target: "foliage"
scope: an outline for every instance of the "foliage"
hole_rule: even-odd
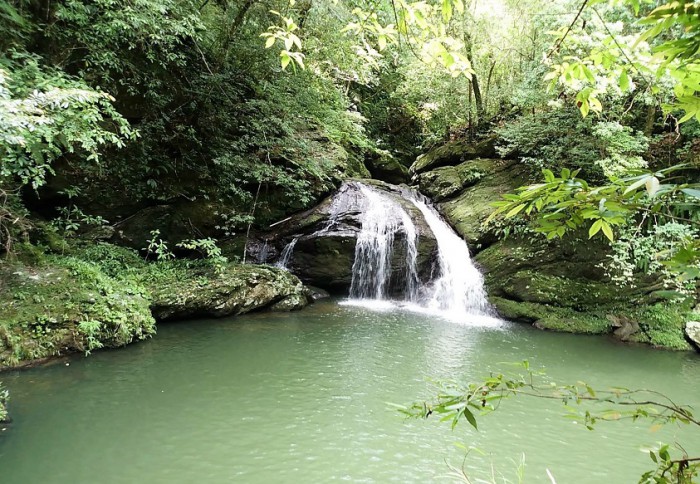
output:
[[[100,150],[106,145],[124,146],[124,141],[136,136],[124,119],[112,107],[113,98],[104,92],[92,89],[82,81],[72,79],[59,72],[41,68],[35,55],[22,58],[3,62],[0,71],[0,142],[3,146],[0,173],[0,177],[19,180],[21,184],[37,189],[45,183],[47,174],[54,174],[52,163],[63,154],[78,150],[87,161],[98,163],[100,159]]]
[[[652,390],[641,389],[633,390],[621,387],[602,390],[596,390],[584,382],[563,385],[547,380],[543,372],[532,370],[526,360],[520,365],[526,372],[519,374],[493,373],[483,380],[466,384],[451,382],[440,382],[432,400],[415,402],[409,406],[397,405],[398,411],[411,418],[428,418],[435,415],[455,428],[464,419],[475,429],[479,429],[477,417],[497,410],[505,399],[513,397],[558,400],[562,402],[569,418],[580,420],[588,430],[593,430],[599,422],[650,420],[654,425],[677,424],[700,426],[700,421],[694,416],[690,407],[677,404],[666,396]],[[640,483],[689,483],[700,474],[700,457],[690,457],[680,445],[673,456],[671,446],[662,444],[659,448],[648,452],[655,467],[641,476]]]

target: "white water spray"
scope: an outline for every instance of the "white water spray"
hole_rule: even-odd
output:
[[[293,253],[294,248],[296,244],[300,237],[294,237],[290,243],[285,246],[282,252],[278,261],[274,266],[286,270]]]
[[[438,247],[439,277],[433,281],[428,289],[424,303],[428,309],[434,309],[446,311],[452,315],[459,316],[471,313],[483,314],[487,312],[489,307],[483,284],[483,276],[474,265],[471,259],[468,246],[439,215],[435,209],[416,197],[407,198],[420,210],[434,235],[437,241]]]
[[[360,185],[360,191],[365,200],[365,208],[361,216],[362,227],[356,242],[350,297],[366,301],[372,307],[381,301],[386,301],[390,282],[395,275],[392,271],[396,235],[402,233],[405,237],[406,260],[400,293],[412,309],[434,313],[438,313],[453,320],[464,321],[472,319],[476,316],[489,316],[490,312],[481,274],[472,262],[467,245],[420,195],[407,193],[403,196],[420,211],[436,239],[438,251],[436,265],[437,276],[429,283],[420,288],[417,266],[417,229],[411,218],[401,205],[382,193],[364,185]]]
[[[415,297],[418,284],[416,265],[417,254],[416,241],[417,236],[416,229],[410,217],[401,206],[389,198],[366,186],[360,184],[360,191],[365,201],[365,207],[361,217],[362,226],[356,242],[354,263],[352,269],[352,281],[349,295],[353,298],[382,300],[387,298],[388,286],[392,277],[392,262],[396,235],[402,232],[405,236],[406,255],[405,270],[403,277],[405,297],[410,300]]]

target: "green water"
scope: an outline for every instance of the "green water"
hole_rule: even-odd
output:
[[[652,433],[650,424],[608,423],[591,432],[564,417],[560,404],[538,400],[509,400],[496,413],[482,418],[478,434],[463,424],[454,431],[439,421],[404,421],[386,402],[406,403],[429,394],[428,379],[454,377],[475,379],[506,362],[528,359],[562,382],[584,380],[598,387],[614,384],[658,389],[683,402],[700,404],[700,358],[696,355],[620,345],[603,338],[546,333],[515,324],[497,328],[454,324],[434,317],[396,311],[380,313],[328,302],[292,314],[256,314],[229,320],[204,320],[162,325],[154,339],[115,351],[98,352],[87,358],[78,357],[46,367],[0,375],[11,392],[14,423],[0,434],[0,483],[173,483],[218,482],[268,483],[367,482],[452,482],[446,462],[461,467],[464,453],[455,442],[481,447],[487,455],[471,453],[464,464],[469,474],[479,478],[494,470],[515,482],[517,462],[525,453],[525,482],[548,482],[546,468],[562,483],[634,482],[651,461],[639,450],[660,440],[682,440],[690,453],[700,455],[700,432],[670,427]]]

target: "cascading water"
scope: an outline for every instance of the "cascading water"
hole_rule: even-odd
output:
[[[286,270],[290,260],[293,253],[294,248],[296,244],[300,237],[294,237],[290,243],[285,246],[282,252],[278,261],[274,266]]]
[[[405,236],[406,256],[403,293],[408,300],[415,298],[418,282],[416,267],[417,251],[416,244],[417,232],[412,220],[402,207],[387,197],[364,185],[360,185],[360,191],[366,203],[361,216],[362,225],[355,247],[355,257],[352,269],[352,281],[349,295],[353,298],[382,300],[387,297],[388,284],[392,275],[392,259],[396,234],[402,232]]]
[[[401,205],[382,193],[364,185],[358,185],[365,202],[361,218],[361,230],[356,241],[350,297],[356,299],[385,300],[388,296],[388,284],[392,276],[392,260],[397,234],[403,234],[405,238],[406,259],[402,291],[403,299],[416,309],[438,312],[454,320],[465,320],[476,315],[489,316],[490,312],[481,274],[472,262],[467,245],[425,200],[421,195],[406,191],[402,196],[420,211],[437,242],[436,277],[429,283],[420,287],[417,266],[417,246],[418,232],[412,219]]]
[[[424,303],[428,308],[446,311],[457,316],[467,313],[483,314],[489,312],[489,306],[484,288],[482,275],[472,262],[467,245],[439,215],[436,210],[415,195],[407,198],[420,210],[434,235],[438,244],[439,277],[431,282],[431,286],[427,291]]]

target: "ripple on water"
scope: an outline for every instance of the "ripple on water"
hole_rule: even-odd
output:
[[[443,318],[394,307],[382,312],[330,301],[293,314],[254,314],[230,320],[203,320],[161,326],[156,338],[118,351],[97,352],[87,359],[76,356],[68,367],[60,365],[2,375],[12,394],[11,411],[16,420],[0,439],[2,482],[100,483],[279,482],[451,482],[445,462],[461,467],[464,453],[454,442],[483,449],[486,454],[470,453],[465,465],[472,476],[486,476],[492,467],[515,482],[515,469],[523,451],[526,455],[525,482],[547,482],[546,469],[550,469],[559,482],[595,483],[631,481],[649,465],[640,449],[659,440],[682,440],[691,452],[700,454],[699,436],[672,427],[653,434],[647,425],[602,425],[593,433],[564,418],[560,403],[510,399],[496,414],[481,418],[479,433],[462,424],[453,433],[448,425],[433,421],[403,420],[387,403],[406,403],[431,395],[433,379],[477,379],[492,370],[508,369],[501,362],[531,360],[534,366],[546,366],[551,377],[561,383],[585,380],[598,387],[620,384],[655,388],[683,402],[700,404],[695,384],[700,373],[700,357],[615,344],[605,339],[547,333],[516,325],[488,326],[455,324]]]

